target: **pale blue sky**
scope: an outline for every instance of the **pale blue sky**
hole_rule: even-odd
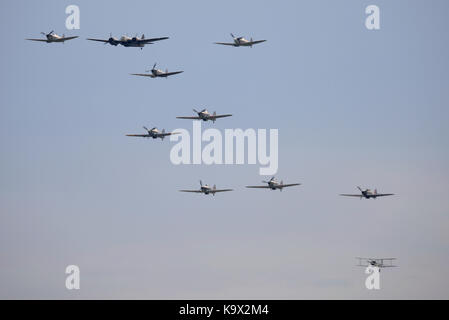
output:
[[[449,108],[449,47],[447,41],[447,1],[272,1],[1,1],[0,20],[2,33],[0,133],[0,298],[212,298],[325,298],[449,298],[449,205],[446,194],[449,187]],[[259,183],[258,165],[173,166],[168,157],[172,142],[125,138],[125,133],[140,133],[142,125],[171,129],[182,127],[191,130],[191,122],[174,118],[201,107],[235,116],[216,122],[215,128],[279,128],[279,179],[304,184],[281,192],[244,189],[245,185]],[[380,292],[365,290],[363,269],[355,267],[355,256],[396,256],[400,267],[382,272]],[[141,49],[108,46],[84,40],[88,37],[108,37],[110,32],[118,38],[122,33],[171,38]],[[338,197],[339,193],[355,192],[358,185],[398,194],[394,197],[367,201]],[[219,187],[232,187],[237,191],[212,197],[178,192],[180,188],[197,188],[199,179]],[[155,61],[164,69],[186,71],[167,80],[132,77],[129,73],[146,71]],[[212,42],[231,40],[229,33],[269,41],[251,48],[219,47]],[[58,34],[81,36],[64,44],[42,44],[23,40],[54,29]],[[76,292],[65,290],[65,266],[76,263],[81,269],[81,289]],[[366,6],[373,4],[380,6],[381,31],[368,31],[364,25]],[[65,7],[76,3],[81,9],[81,30],[65,30]]]

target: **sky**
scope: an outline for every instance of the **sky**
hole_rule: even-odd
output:
[[[2,37],[0,115],[0,299],[449,299],[449,203],[446,196],[449,188],[449,69],[447,31],[448,1],[363,0],[245,1],[1,1],[0,20]],[[192,130],[192,123],[175,116],[193,115],[192,108],[234,114],[213,124],[202,123],[203,128],[279,129],[279,169],[275,176],[286,183],[298,182],[303,185],[280,191],[245,189],[270,177],[259,176],[259,165],[173,165],[169,157],[173,142],[125,137],[126,133],[143,133],[142,126]],[[381,271],[381,290],[366,290],[364,269],[356,266],[356,257],[396,257],[398,267]],[[85,38],[109,38],[109,33],[171,38],[140,49],[92,43]],[[198,180],[236,191],[210,196],[180,193],[179,189],[198,188]],[[128,74],[146,71],[156,62],[163,69],[185,71],[168,79],[140,78]],[[339,197],[340,193],[355,193],[358,185],[396,195],[374,200]],[[48,44],[23,40],[51,31],[80,37],[62,44]],[[248,38],[268,40],[249,49],[213,45],[217,41],[231,41],[230,33]],[[74,4],[80,7],[80,30],[65,29],[65,7]],[[375,4],[380,8],[380,30],[365,29],[365,7]],[[80,290],[67,290],[65,269],[69,264],[80,267]]]

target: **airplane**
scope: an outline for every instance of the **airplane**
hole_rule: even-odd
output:
[[[25,39],[28,40],[33,41],[37,41],[49,43],[57,42],[64,43],[65,41],[73,39],[78,38],[78,36],[65,37],[65,35],[60,36],[54,33],[53,29],[52,31],[47,34],[43,32],[40,33],[46,36],[46,39]]]
[[[214,43],[216,44],[232,46],[237,47],[243,46],[247,46],[251,47],[255,44],[261,43],[267,41],[265,40],[259,40],[253,41],[253,39],[247,40],[245,38],[241,37],[236,37],[231,33],[232,39],[233,37],[233,41],[232,43],[216,42]]]
[[[177,74],[184,72],[182,71],[168,72],[167,68],[165,72],[156,68],[156,63],[155,63],[152,69],[148,71],[148,70],[145,72],[150,72],[152,73],[140,74],[132,74],[130,75],[143,76],[154,78],[159,77],[163,77],[167,78],[169,76]]]
[[[145,37],[143,33],[141,38],[138,38],[136,34],[136,36],[131,38],[125,35],[118,39],[114,37],[113,37],[111,33],[110,36],[108,40],[102,39],[89,38],[86,40],[102,42],[105,44],[109,43],[111,45],[116,46],[119,44],[125,47],[138,47],[142,49],[146,44],[152,44],[153,42],[162,40],[169,39],[169,37],[153,38],[145,39]]]
[[[165,132],[165,129],[162,129],[162,131],[160,131],[155,127],[154,127],[151,129],[149,129],[144,126],[143,128],[149,133],[145,134],[128,134],[125,136],[138,137],[151,138],[155,139],[159,138],[162,140],[167,136],[171,135],[180,134],[177,132]]]
[[[203,185],[201,179],[200,182],[200,189],[198,190],[178,190],[181,192],[201,193],[204,193],[205,195],[212,194],[214,197],[216,192],[224,192],[233,191],[233,189],[216,189],[216,185],[215,185],[212,187],[208,185],[207,184]]]
[[[217,115],[215,111],[213,114],[211,114],[207,111],[209,110],[204,109],[200,111],[193,109],[194,112],[198,114],[198,116],[197,117],[181,116],[175,118],[180,119],[186,119],[201,120],[206,121],[210,120],[214,122],[215,124],[216,119],[220,118],[229,117],[233,115],[231,114]]]
[[[274,190],[279,189],[281,192],[283,188],[288,187],[294,186],[301,185],[300,183],[287,184],[283,184],[283,181],[280,182],[280,183],[276,181],[275,177],[273,177],[268,181],[263,181],[261,182],[269,184],[266,186],[246,186],[246,188],[264,188]]]
[[[380,272],[381,267],[382,268],[393,267],[398,267],[392,264],[394,259],[395,260],[397,259],[395,258],[367,258],[357,257],[355,258],[359,260],[359,264],[355,266],[369,267],[368,266],[378,267]],[[363,260],[363,265],[362,263]],[[389,263],[384,263],[387,262]]]
[[[391,193],[385,194],[383,194],[377,193],[377,189],[374,190],[374,192],[369,189],[362,190],[359,186],[357,188],[360,190],[361,194],[340,194],[340,196],[346,196],[355,197],[359,197],[360,199],[364,198],[368,199],[372,198],[376,199],[378,197],[395,195]]]

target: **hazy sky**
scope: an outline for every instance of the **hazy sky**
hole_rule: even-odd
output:
[[[447,193],[449,186],[449,49],[447,32],[449,1],[314,1],[69,1],[1,1],[0,20],[2,38],[0,114],[0,298],[123,298],[154,299],[197,298],[334,299],[449,298],[449,203]],[[276,176],[286,182],[301,182],[301,186],[279,191],[245,189],[244,185],[260,183],[259,165],[173,165],[168,158],[173,142],[125,137],[125,133],[140,133],[142,125],[192,130],[192,122],[174,117],[191,114],[194,107],[235,115],[212,124],[203,122],[203,128],[279,128],[279,170]],[[399,267],[381,271],[381,291],[366,290],[364,269],[356,267],[356,256],[396,256]],[[141,49],[110,46],[84,40],[89,37],[108,38],[111,31],[116,38],[124,34],[171,38]],[[178,189],[197,188],[199,179],[219,187],[232,187],[236,191],[212,196],[179,193]],[[341,197],[337,194],[357,192],[357,185],[397,195],[372,201]],[[214,41],[230,41],[229,32],[249,38],[269,40],[252,48],[237,48],[214,45]],[[156,61],[162,69],[186,71],[168,79],[148,79],[128,75],[149,69]],[[62,45],[24,41],[50,31],[81,36]],[[81,289],[69,291],[65,288],[65,268],[72,263],[81,268]],[[65,30],[65,8],[74,3],[81,9],[81,30]],[[380,31],[370,31],[365,28],[365,7],[372,4],[380,6]]]

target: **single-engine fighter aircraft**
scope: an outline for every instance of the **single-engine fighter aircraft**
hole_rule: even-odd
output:
[[[149,133],[145,134],[128,134],[125,136],[137,137],[152,138],[154,139],[161,138],[162,141],[166,136],[172,135],[179,134],[178,132],[165,132],[165,129],[162,129],[162,131],[160,131],[155,127],[154,127],[151,129],[149,129],[145,127],[142,127]]]
[[[181,192],[201,193],[204,193],[205,195],[212,194],[214,197],[216,192],[224,192],[233,191],[233,189],[216,189],[216,185],[215,185],[212,187],[208,185],[207,184],[203,185],[201,179],[200,182],[200,189],[194,190],[178,190]]]
[[[182,73],[183,71],[168,72],[168,69],[166,69],[165,73],[164,71],[157,69],[156,68],[156,62],[151,70],[147,70],[146,72],[150,72],[152,73],[138,74],[130,74],[132,75],[149,77],[153,78],[160,77],[166,78],[169,76]]]
[[[49,43],[57,42],[64,43],[65,41],[73,39],[78,38],[78,36],[65,37],[65,35],[60,36],[54,33],[53,29],[52,31],[47,34],[43,32],[40,33],[46,36],[46,39],[25,39],[28,40],[33,41],[37,41]]]
[[[138,47],[142,49],[146,44],[152,44],[153,42],[162,40],[169,39],[169,37],[153,38],[146,39],[143,33],[141,38],[138,38],[137,35],[134,37],[129,37],[125,35],[118,39],[114,37],[113,37],[111,33],[110,36],[108,40],[102,39],[89,38],[86,40],[102,42],[105,44],[109,43],[111,45],[116,46],[120,44],[121,45],[125,47]]]
[[[394,265],[393,264],[393,260],[396,260],[396,258],[368,258],[356,257],[357,260],[358,258],[358,262],[357,266],[367,267],[369,266],[378,267],[380,272],[381,267],[382,268],[391,267],[398,267]]]
[[[253,39],[247,40],[245,38],[241,37],[235,37],[231,32],[231,35],[234,41],[232,43],[216,42],[214,43],[216,44],[232,46],[237,47],[243,46],[247,46],[251,47],[256,44],[261,43],[267,41],[265,40],[259,40],[253,41]]]
[[[266,186],[246,186],[246,188],[262,188],[275,190],[278,189],[279,189],[281,192],[283,188],[288,187],[294,186],[301,185],[300,183],[287,184],[283,184],[283,181],[280,182],[280,183],[276,181],[275,177],[273,177],[268,181],[263,181],[261,182],[269,184]]]
[[[357,188],[360,190],[361,194],[339,194],[342,196],[359,197],[360,199],[364,198],[368,199],[372,198],[376,199],[378,197],[395,195],[391,193],[385,194],[377,193],[377,189],[376,188],[373,192],[369,189],[362,190],[359,186]]]
[[[197,117],[191,116],[192,117],[186,116],[179,116],[175,118],[180,119],[184,119],[201,120],[206,121],[210,120],[215,123],[216,119],[220,118],[229,117],[233,115],[231,114],[217,115],[215,111],[213,114],[211,114],[207,111],[209,110],[204,109],[200,111],[193,109],[194,112],[198,114],[198,116]]]

